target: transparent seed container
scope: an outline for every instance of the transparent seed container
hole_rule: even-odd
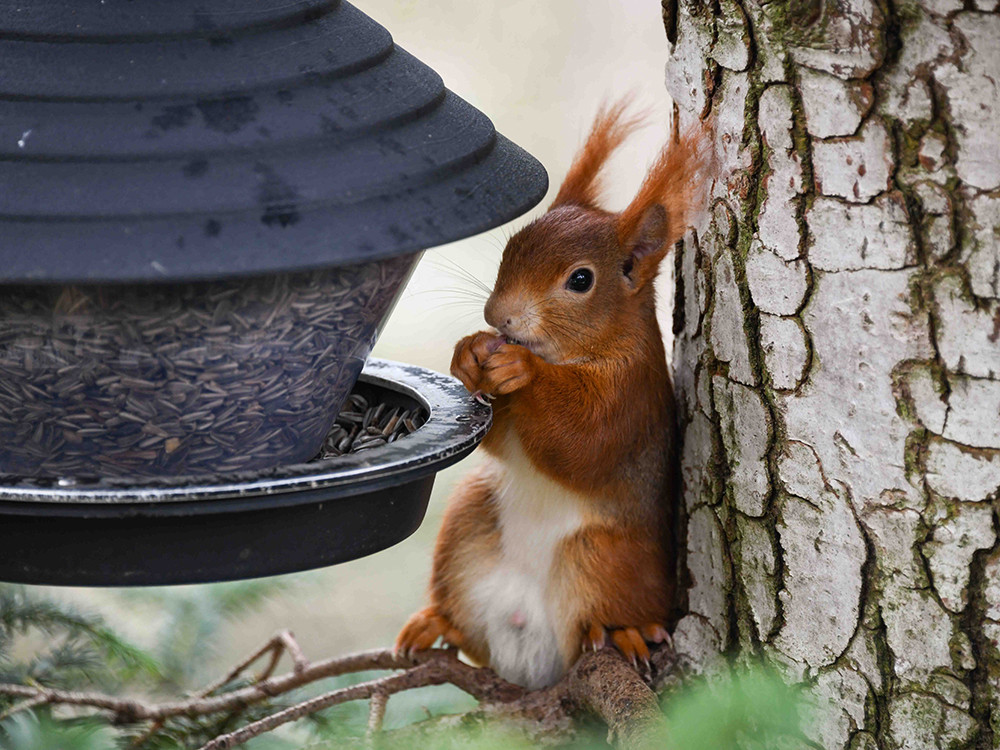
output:
[[[30,477],[163,477],[260,470],[309,460],[318,453],[417,260],[419,253],[325,270],[221,281],[160,284],[0,285],[0,474]]]

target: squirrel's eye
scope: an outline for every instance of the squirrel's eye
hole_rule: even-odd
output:
[[[567,288],[575,292],[587,292],[592,286],[594,277],[592,271],[586,268],[580,268],[571,272],[566,284]]]

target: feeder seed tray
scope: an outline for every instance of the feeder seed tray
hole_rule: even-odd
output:
[[[454,379],[423,368],[381,360],[368,361],[355,391],[408,410],[423,407],[429,418],[418,430],[392,443],[346,455],[254,473],[143,481],[143,485],[115,479],[91,482],[0,479],[0,580],[35,584],[109,586],[176,584],[241,579],[299,571],[343,562],[379,551],[408,537],[423,520],[435,473],[471,453],[492,422],[490,409],[471,400],[463,386]]]

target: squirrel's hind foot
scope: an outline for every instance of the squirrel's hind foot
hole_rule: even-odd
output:
[[[464,642],[462,634],[442,615],[434,607],[430,606],[413,614],[406,623],[397,637],[393,654],[411,656],[416,652],[430,649],[440,637],[445,644],[461,649]]]
[[[671,643],[671,638],[665,627],[658,623],[651,623],[638,627],[607,627],[595,622],[588,629],[582,643],[583,651],[597,650],[607,645],[613,646],[638,669],[640,662],[650,669],[650,653],[647,643]]]

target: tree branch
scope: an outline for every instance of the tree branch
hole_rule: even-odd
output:
[[[271,659],[263,671],[253,682],[258,684],[272,675],[282,655],[287,652],[293,660],[293,673],[300,674],[308,666],[308,662],[305,658],[291,631],[285,630],[278,633],[260,648],[234,667],[227,675],[206,687],[197,693],[198,697],[206,697],[235,679],[246,669],[264,655],[270,653]]]
[[[185,700],[158,703],[94,693],[54,690],[39,686],[0,684],[0,694],[22,699],[8,713],[41,704],[59,704],[87,707],[109,712],[114,723],[154,722],[144,737],[161,729],[163,722],[173,717],[194,717],[241,710],[324,678],[371,670],[404,670],[399,673],[333,691],[296,704],[210,741],[201,750],[220,750],[234,746],[298,718],[347,701],[368,699],[372,700],[366,743],[372,743],[380,729],[388,695],[413,688],[450,682],[481,702],[477,715],[484,722],[494,722],[517,728],[533,741],[541,738],[566,740],[574,736],[576,716],[586,711],[609,726],[609,741],[622,750],[663,749],[666,735],[656,696],[646,680],[613,649],[584,654],[566,676],[553,687],[531,692],[501,679],[492,670],[473,667],[460,661],[453,650],[429,650],[410,658],[384,650],[373,650],[309,664],[291,634],[285,630],[236,666],[227,675]],[[264,670],[253,684],[211,696],[264,656],[270,657]],[[653,668],[660,676],[675,669],[676,660],[671,646],[663,645],[653,653]],[[291,654],[294,670],[277,676],[271,674],[283,653]],[[397,729],[392,735],[408,733]]]
[[[433,665],[425,664],[399,674],[343,688],[308,700],[247,725],[231,733],[219,736],[203,746],[200,750],[227,750],[286,723],[316,712],[348,701],[369,698],[377,693],[387,695],[411,688],[439,684],[446,681],[441,673],[435,673]]]
[[[570,696],[579,705],[602,720],[609,728],[609,742],[618,747],[630,750],[663,750],[668,746],[665,720],[655,693],[617,652],[605,649],[579,660],[570,675],[567,687]]]
[[[460,662],[454,656],[438,650],[419,653],[413,658],[398,656],[387,650],[373,650],[304,665],[300,670],[265,679],[255,684],[214,696],[197,695],[187,700],[156,703],[95,693],[78,692],[0,683],[0,694],[16,697],[42,699],[46,702],[95,708],[110,711],[117,723],[132,723],[148,720],[160,720],[180,716],[193,717],[240,709],[283,694],[321,679],[370,670],[406,669],[428,663],[447,664],[448,680],[480,700],[503,700],[505,696],[521,695],[523,689],[501,680],[488,670],[480,670]],[[475,674],[481,671],[489,675]]]
[[[376,736],[381,732],[389,695],[385,690],[377,689],[373,693],[370,699],[369,714],[369,718],[366,733],[366,744],[370,745],[374,745]]]

